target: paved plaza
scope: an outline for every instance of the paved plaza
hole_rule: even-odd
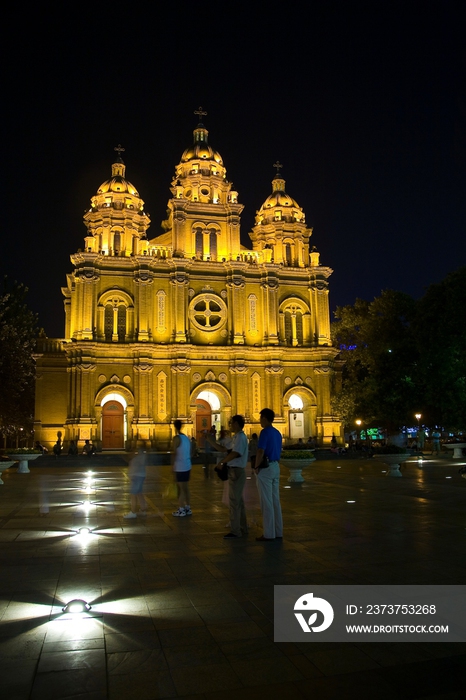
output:
[[[281,494],[285,526],[284,541],[257,543],[254,538],[262,533],[254,477],[248,479],[246,497],[251,532],[241,540],[223,540],[229,513],[222,502],[223,484],[216,478],[206,479],[201,465],[193,466],[191,517],[173,518],[174,503],[166,503],[161,494],[171,478],[169,466],[149,466],[146,487],[149,509],[147,516],[131,520],[122,519],[129,508],[129,482],[122,455],[105,458],[54,461],[41,458],[30,465],[31,474],[4,471],[0,495],[1,574],[0,579],[0,650],[2,662],[0,697],[5,700],[54,700],[62,697],[89,700],[147,700],[177,697],[211,700],[387,699],[424,698],[450,700],[466,697],[466,644],[442,643],[279,644],[273,642],[273,585],[283,584],[466,584],[466,480],[458,476],[459,459],[428,457],[420,468],[416,459],[405,464],[402,478],[388,477],[382,464],[373,460],[320,460],[305,470],[305,484],[290,486],[282,469]],[[88,617],[83,619],[62,614],[62,608],[71,598],[83,598],[93,605]],[[81,527],[90,527],[91,535],[75,535]],[[94,473],[87,484],[89,467]]]

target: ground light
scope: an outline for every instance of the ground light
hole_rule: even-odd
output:
[[[350,504],[357,502],[354,500],[347,500],[347,503],[352,503]]]
[[[76,532],[77,536],[86,537],[90,535],[91,534],[91,530],[90,529],[86,527],[81,527],[83,528],[79,528]]]
[[[85,601],[81,599],[73,599],[66,604],[62,609],[63,612],[68,613],[81,613],[89,611],[92,606]]]

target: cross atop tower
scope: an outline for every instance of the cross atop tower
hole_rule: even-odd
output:
[[[202,122],[202,118],[203,116],[207,116],[207,112],[202,110],[202,107],[200,106],[197,111],[196,109],[194,112],[195,115],[199,116],[199,120],[200,124]]]
[[[280,169],[284,167],[283,166],[282,163],[281,165],[278,159],[273,165],[273,167],[277,169],[277,178],[280,174]]]
[[[121,159],[121,153],[125,151],[125,148],[120,145],[119,143],[117,147],[114,147],[114,151],[118,152],[118,155]]]

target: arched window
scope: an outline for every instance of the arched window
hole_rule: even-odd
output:
[[[285,246],[285,260],[287,264],[287,265],[292,266],[293,261],[292,258],[292,247],[290,243],[286,243]]]
[[[217,236],[216,231],[212,230],[210,231],[209,240],[210,254],[211,260],[217,260]]]
[[[117,231],[114,235],[114,252],[116,253],[120,251],[121,249],[121,234],[118,232]]]
[[[112,342],[113,326],[113,307],[110,303],[105,306],[105,317],[104,324],[105,342]]]
[[[293,308],[285,310],[285,339],[287,345],[303,345],[303,331],[302,312],[300,309]]]
[[[196,231],[195,238],[195,254],[197,258],[203,259],[204,249],[204,238],[203,233],[201,229],[197,229]]]
[[[104,334],[106,342],[124,342],[126,338],[127,328],[127,307],[119,300],[114,300],[114,302],[106,304],[104,312]]]
[[[117,328],[118,342],[124,342],[126,333],[126,307],[122,304],[118,306],[117,319]]]

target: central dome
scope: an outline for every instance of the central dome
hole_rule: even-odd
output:
[[[181,158],[182,163],[188,162],[194,160],[212,160],[221,165],[223,165],[223,161],[219,153],[209,146],[208,141],[208,130],[200,123],[193,133],[194,139],[193,145],[184,151]]]

